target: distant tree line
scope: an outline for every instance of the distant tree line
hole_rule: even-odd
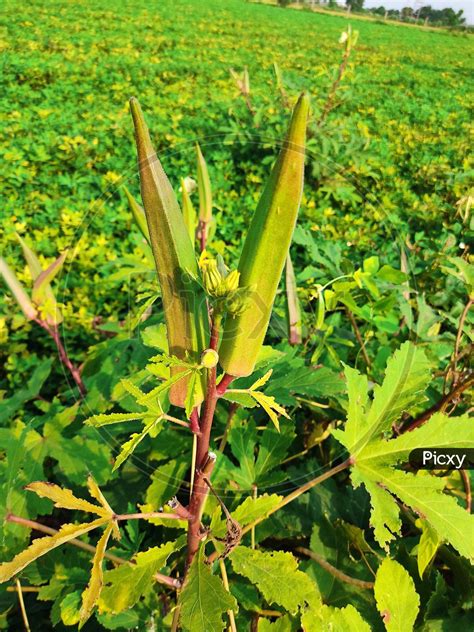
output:
[[[455,11],[451,8],[435,9],[430,5],[426,5],[417,10],[410,7],[405,7],[400,10],[394,9],[387,9],[382,6],[372,9],[370,12],[383,16],[406,21],[428,21],[430,24],[455,27],[463,25],[466,21],[463,15],[463,10]],[[364,0],[346,0],[346,5],[350,5],[351,2],[360,3],[363,5]],[[357,10],[354,6],[352,10]]]
[[[345,0],[345,5],[353,12],[366,12],[382,16],[386,18],[394,19],[409,22],[426,22],[432,25],[436,26],[459,27],[465,25],[466,21],[463,15],[463,10],[456,11],[451,8],[435,9],[430,5],[423,6],[419,9],[414,9],[411,7],[405,7],[400,10],[396,9],[387,9],[383,6],[366,10],[364,7],[364,0]],[[310,6],[323,5],[329,8],[338,8],[337,0],[276,0],[280,6],[286,6],[293,2]]]

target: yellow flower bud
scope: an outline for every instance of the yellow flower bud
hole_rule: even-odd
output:
[[[217,365],[219,357],[217,352],[212,349],[207,349],[202,353],[201,358],[201,366],[208,369],[214,368]]]
[[[236,290],[239,286],[240,272],[236,270],[233,270],[233,271],[229,273],[225,279],[225,285],[227,292],[232,292]]]
[[[202,263],[202,270],[203,284],[206,291],[209,295],[213,296],[217,295],[218,289],[222,282],[222,277],[217,267],[216,261],[212,259],[209,259]]]

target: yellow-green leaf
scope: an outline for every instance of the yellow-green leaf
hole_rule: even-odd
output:
[[[0,272],[18,304],[28,320],[32,320],[36,318],[37,315],[37,311],[23,287],[4,259],[0,257]]]
[[[85,511],[91,513],[95,513],[104,517],[110,513],[103,508],[83,499],[78,498],[73,494],[71,490],[62,488],[55,484],[46,482],[39,481],[28,484],[24,489],[32,491],[41,497],[50,499],[54,502],[54,506],[68,509]]]
[[[184,179],[181,179],[182,203],[182,209],[184,221],[190,237],[192,243],[194,244],[195,238],[195,233],[197,225],[197,214],[193,204],[192,203],[190,195]]]
[[[210,179],[206,162],[203,155],[199,144],[196,144],[197,166],[197,176],[199,199],[199,219],[206,224],[210,222],[212,218],[212,195]]]
[[[88,584],[82,595],[82,606],[80,612],[80,617],[79,630],[89,618],[99,598],[103,584],[103,561],[109,538],[113,528],[113,524],[108,524],[96,547],[92,565],[92,569],[90,579]]]
[[[7,581],[26,567],[30,563],[47,553],[51,550],[65,543],[107,523],[109,519],[104,517],[96,520],[90,523],[77,525],[73,524],[64,524],[57,533],[51,536],[35,539],[31,545],[26,549],[17,554],[10,562],[6,562],[0,565],[0,583]]]
[[[34,282],[32,296],[34,302],[39,305],[45,301],[49,296],[50,283],[54,279],[61,269],[64,263],[68,253],[66,249],[50,266],[41,272]],[[53,293],[53,298],[55,303],[55,298]]]
[[[128,188],[125,185],[123,188],[127,198],[128,203],[134,219],[137,226],[149,244],[150,242],[150,236],[148,228],[144,209],[135,199],[130,192]]]

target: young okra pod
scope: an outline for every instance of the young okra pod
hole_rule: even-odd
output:
[[[227,374],[234,376],[247,376],[253,371],[268,325],[274,300],[288,253],[300,203],[303,187],[305,143],[307,121],[309,109],[309,98],[302,93],[294,110],[285,142],[255,211],[242,251],[238,269],[240,273],[240,285],[251,290],[244,309],[233,318],[228,316],[225,326],[222,345],[219,352],[220,362]]]
[[[139,102],[133,97],[130,104],[135,130],[140,178],[141,194],[162,295],[170,354],[189,362],[199,362],[202,351],[206,349],[209,338],[207,306],[204,292],[195,279],[198,277],[198,268],[193,245],[174,191],[154,150]],[[172,386],[170,393],[170,403],[184,408],[189,378],[183,378]],[[172,374],[182,371],[182,367],[172,367]]]

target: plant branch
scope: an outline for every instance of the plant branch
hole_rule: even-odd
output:
[[[225,590],[230,593],[230,589],[224,560],[220,558],[219,562],[221,574],[222,579]],[[233,610],[228,610],[227,613],[229,620],[230,628],[230,632],[237,632],[237,629]]]
[[[115,514],[112,518],[118,521],[126,520],[143,519],[153,519],[160,518],[165,519],[180,520],[184,519],[179,514],[175,513],[153,512],[143,513],[119,514]]]
[[[282,499],[279,503],[263,516],[261,516],[243,528],[242,535],[246,534],[254,527],[266,519],[271,515],[317,485],[321,483],[347,468],[353,463],[351,458],[349,458],[342,463],[333,467],[326,472],[304,484]]]
[[[336,578],[343,582],[356,586],[360,588],[372,590],[374,586],[373,582],[361,580],[347,575],[335,567],[321,556],[311,550],[304,547],[296,547],[296,551],[308,557],[314,561]]]
[[[19,579],[17,577],[15,581],[18,595],[19,604],[26,632],[31,632],[31,630],[25,606],[21,584]]]
[[[358,342],[360,346],[363,357],[366,364],[369,369],[371,368],[371,362],[366,349],[365,344],[355,318],[352,312],[349,308],[346,308],[346,312],[349,319],[351,323],[355,335]]]
[[[456,365],[459,359],[460,354],[459,353],[460,346],[463,334],[464,325],[468,314],[470,309],[474,303],[474,299],[470,298],[463,310],[459,321],[455,344],[451,362],[447,371],[445,384],[449,374],[452,373],[453,377],[453,382],[452,386],[456,386],[457,382],[458,382],[456,374]]]
[[[206,475],[209,479],[216,456],[209,453],[209,449],[211,430],[218,398],[216,387],[216,366],[207,370],[207,383],[206,396],[200,421],[200,433],[197,439],[195,470],[192,474],[194,478],[192,492],[188,509],[192,517],[188,520],[188,544],[186,568],[190,565],[200,545],[201,516],[208,490],[203,479]],[[210,340],[210,348],[217,350],[221,317],[217,314],[212,322]]]
[[[439,411],[444,412],[451,401],[457,399],[462,393],[470,388],[474,383],[474,375],[471,375],[464,381],[456,385],[451,391],[441,398],[441,400],[422,413],[415,419],[409,422],[400,432],[404,432],[411,431],[425,423],[433,414]]]
[[[239,406],[236,402],[232,402],[229,408],[227,421],[223,436],[218,447],[218,451],[222,453],[227,443],[228,434],[232,423],[232,421]]]
[[[464,485],[466,497],[466,510],[471,514],[472,504],[472,498],[471,485],[469,476],[465,470],[460,470],[460,474]]]
[[[57,325],[49,325],[41,319],[34,319],[43,329],[49,333],[53,340],[57,349],[60,360],[64,367],[68,370],[77,386],[82,397],[84,397],[86,393],[86,389],[79,370],[71,361],[61,340]]]
[[[226,373],[225,373],[218,385],[217,384],[216,391],[218,396],[221,397],[225,392],[230,384],[235,378],[236,377]]]
[[[329,113],[334,107],[334,100],[341,81],[344,75],[350,56],[351,52],[351,48],[349,46],[344,52],[342,60],[339,66],[337,75],[331,87],[323,110],[317,124],[319,128],[323,125]]]
[[[162,417],[167,420],[174,423],[182,426],[188,428],[190,427],[190,424],[187,422],[174,417],[167,414],[163,414]]]

